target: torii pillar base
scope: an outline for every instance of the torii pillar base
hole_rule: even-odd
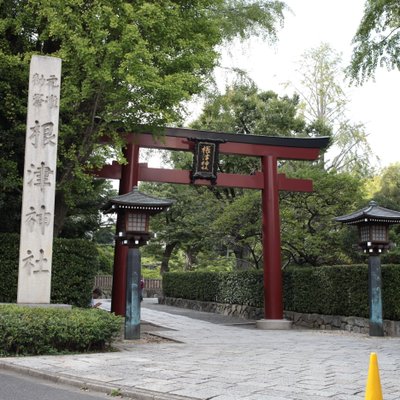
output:
[[[268,330],[290,330],[292,326],[292,321],[283,319],[262,319],[256,321],[256,327],[257,329]]]

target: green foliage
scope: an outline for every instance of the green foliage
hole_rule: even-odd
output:
[[[370,198],[371,200],[375,200],[380,206],[394,210],[400,210],[400,163],[395,163],[383,169],[380,175],[376,177],[374,183],[375,187],[371,189]],[[389,236],[390,241],[396,245],[390,251],[383,254],[382,261],[387,264],[391,263],[396,264],[400,263],[400,227],[397,223],[390,227]]]
[[[263,303],[263,281],[261,272],[252,270],[253,271],[227,272],[191,272],[187,273],[181,272],[171,272],[163,275],[163,287],[164,295],[168,297],[184,298],[202,301],[208,301],[232,304],[242,304],[260,307]]]
[[[141,272],[144,279],[160,279],[161,277],[160,272],[160,268],[158,267],[155,269],[150,269],[143,266],[143,263],[142,266]]]
[[[202,252],[198,254],[197,259],[196,271],[206,271],[215,272],[232,271],[235,266],[235,259],[233,253],[229,253],[229,255],[217,256],[212,252]]]
[[[261,197],[258,191],[216,187],[204,188],[188,188],[154,185],[154,190],[161,196],[178,199],[170,211],[154,220],[160,233],[159,241],[165,243],[164,256],[169,250],[171,260],[177,260],[176,265],[185,265],[184,269],[197,270],[205,266],[200,260],[205,253],[212,260],[227,254],[236,255],[236,269],[259,268],[262,263],[261,226]],[[354,242],[348,228],[342,226],[334,221],[335,217],[346,214],[360,207],[364,196],[363,180],[358,172],[340,172],[335,168],[326,169],[323,160],[315,163],[296,161],[280,161],[278,167],[289,178],[312,179],[314,188],[313,192],[305,193],[280,191],[280,204],[283,265],[291,264],[319,266],[359,261],[352,247]],[[240,83],[228,88],[226,93],[211,96],[202,114],[192,127],[199,129],[212,129],[260,135],[303,136],[321,133],[308,130],[327,128],[327,123],[322,124],[322,117],[308,127],[304,120],[298,116],[298,98],[281,98],[272,92],[261,92],[251,83]],[[219,170],[228,173],[251,174],[260,170],[260,159],[255,157],[235,157],[220,155]],[[341,93],[336,81],[331,84],[333,71],[327,60],[321,60],[330,77],[324,87],[323,93],[337,109],[343,100],[334,98]],[[172,160],[175,167],[191,168],[187,158],[175,155]],[[329,48],[323,48],[317,59],[329,56]],[[346,142],[341,136],[342,148],[353,147],[352,142]],[[185,260],[178,259],[179,251],[184,251]],[[325,109],[318,111],[323,114],[329,111]],[[214,266],[211,260],[208,267]]]
[[[400,5],[398,0],[367,0],[365,5],[363,18],[353,39],[354,47],[350,66],[347,71],[352,80],[358,83],[362,83],[369,78],[373,77],[375,71],[377,67],[386,66],[389,70],[396,69],[400,70]]]
[[[12,302],[16,302],[17,296],[18,269],[19,249],[19,234],[0,234],[0,273],[1,277],[0,282],[0,303],[3,302],[7,303]]]
[[[346,114],[346,109],[349,103],[343,84],[342,57],[325,42],[316,47],[306,51],[302,56],[298,71],[302,76],[300,87],[295,89],[301,94],[304,115],[309,125],[306,130],[312,135],[325,135],[331,137],[331,149],[329,156],[324,153],[324,160],[325,168],[332,169],[342,172],[350,172],[355,175],[362,177],[370,175],[373,168],[372,161],[374,157],[371,147],[368,142],[364,124],[351,122]]]
[[[326,43],[321,43],[318,47],[307,50],[301,57],[297,71],[302,75],[300,92],[305,103],[304,112],[308,121],[318,121],[328,126],[334,124],[337,119],[341,117],[347,102],[346,96],[342,86],[341,79],[342,72],[341,63],[341,56]]]
[[[294,172],[288,164],[284,169],[291,177],[312,178],[314,189],[312,193],[306,193],[284,192],[280,194],[281,230],[283,260],[285,264],[310,265],[314,266],[329,265],[340,263],[348,263],[352,256],[352,243],[348,228],[335,222],[334,218],[348,213],[359,207],[362,197],[362,181],[348,173],[338,173],[334,170],[327,172],[318,166],[313,166],[305,163],[300,166],[296,166]]]
[[[97,249],[99,258],[99,266],[98,273],[101,274],[110,274],[110,276],[113,272],[114,256],[114,246],[108,245],[96,245]]]
[[[6,159],[2,157],[3,150],[7,153],[7,157],[9,156],[8,152],[9,150],[8,146],[2,146],[1,139],[2,133],[0,129],[0,211],[0,232],[17,232],[20,227],[19,221],[21,210],[22,194],[20,188],[22,185],[22,180],[19,174],[17,164],[15,161]]]
[[[220,238],[223,238],[222,243],[228,249],[232,249],[232,252],[237,256],[236,266],[247,264],[243,258],[247,258],[247,263],[256,268],[260,268],[261,262],[261,222],[262,218],[261,207],[261,195],[259,191],[249,190],[245,190],[235,196],[230,203],[226,204],[221,214],[218,215],[214,222],[214,228]]]
[[[368,265],[352,265],[350,266],[335,266],[312,268],[290,268],[284,271],[285,310],[332,315],[355,316],[369,318],[368,293]],[[400,284],[400,265],[382,265],[382,292],[383,314],[384,319],[400,320],[400,296],[398,288]]]
[[[105,221],[99,210],[100,206],[105,204],[108,199],[116,196],[117,192],[112,186],[110,181],[96,178],[89,181],[85,186],[74,192],[76,196],[75,200],[69,203],[68,211],[63,222],[62,227],[58,227],[58,221],[56,221],[56,225],[59,229],[57,236],[67,238],[85,238],[92,239],[97,242],[113,243],[113,237],[115,233],[115,226],[108,221]],[[106,228],[105,224],[111,225]]]
[[[85,310],[81,309],[74,309],[70,310],[46,308],[32,308],[13,305],[0,305],[0,356],[31,355],[51,354],[71,352],[83,352],[99,350],[105,350],[120,333],[122,320],[113,314],[96,309]]]
[[[163,274],[163,291],[165,296],[170,297],[183,298],[204,301],[216,301],[218,295],[219,285],[221,278],[221,274],[212,272],[171,272]]]
[[[277,136],[304,136],[306,124],[303,118],[298,116],[299,96],[281,97],[271,91],[260,91],[251,81],[244,79],[226,88],[225,94],[215,93],[210,95],[206,102],[203,112],[197,120],[192,124],[191,128],[230,132],[242,134]],[[250,267],[259,268],[261,261],[261,198],[259,192],[248,190],[216,187],[209,189],[219,204],[218,212],[211,211],[215,217],[210,226],[209,231],[217,233],[212,236],[214,243],[218,245],[220,252],[232,252],[236,258],[236,268],[241,269]],[[260,157],[243,157],[227,155],[220,155],[218,169],[223,173],[253,174],[261,170]]]
[[[94,278],[99,268],[98,252],[94,243],[88,241],[77,239],[58,239],[54,240],[53,253],[52,277],[51,292],[51,303],[62,303],[74,305],[80,307],[88,307],[91,301]],[[15,234],[0,234],[0,272],[3,278],[0,281],[0,302],[16,302],[17,296],[18,263],[19,255],[19,236]]]
[[[254,34],[262,34],[274,40],[276,31],[283,18],[284,4],[280,1],[254,0],[213,0],[183,1],[173,0],[153,1],[95,0],[88,3],[78,0],[45,1],[41,0],[5,0],[0,3],[0,95],[0,159],[5,159],[0,165],[7,168],[6,181],[16,185],[7,188],[7,196],[15,195],[20,189],[21,179],[13,180],[17,171],[21,177],[24,145],[29,62],[32,54],[60,57],[63,61],[60,109],[60,124],[57,173],[56,232],[61,231],[66,208],[78,206],[93,183],[89,168],[102,166],[111,155],[121,158],[121,130],[132,131],[139,125],[160,126],[181,120],[182,108],[181,103],[202,90],[219,58],[217,47],[238,36],[244,38]],[[98,146],[98,138],[105,134],[111,136],[111,146]]]
[[[162,273],[169,269],[169,261],[173,251],[177,252],[179,248],[185,253],[184,269],[190,269],[195,267],[197,254],[202,250],[213,248],[214,244],[214,239],[217,233],[213,227],[213,222],[217,216],[221,211],[222,206],[207,188],[202,187],[198,188],[180,185],[144,184],[140,188],[146,193],[155,195],[162,198],[174,199],[175,201],[172,207],[166,212],[153,217],[151,220],[151,230],[157,233],[157,238],[152,240],[153,254],[159,254],[162,259],[161,269]],[[153,248],[158,244],[158,250]]]
[[[283,270],[284,310],[304,313],[316,313],[329,315],[355,316],[369,318],[368,291],[368,265],[338,265],[319,267],[290,267]],[[230,304],[239,304],[259,307],[263,307],[263,272],[254,270],[250,271],[215,273],[211,272],[167,273],[163,275],[163,288],[165,296],[203,301],[211,301]],[[400,284],[400,265],[382,265],[382,298],[384,319],[400,320],[400,292],[398,288]]]
[[[263,272],[250,270],[251,271],[244,271],[220,274],[220,279],[218,295],[215,301],[222,303],[235,304],[239,304],[256,307],[263,307]]]
[[[373,198],[378,202],[380,206],[391,209],[398,210],[400,209],[400,163],[395,163],[383,169],[378,179],[378,186],[373,194]]]
[[[335,315],[368,317],[368,268],[364,265],[359,266],[354,265],[350,266],[335,266],[312,268],[313,267],[293,268],[285,269],[283,274],[285,298],[284,306],[286,310],[291,311]]]
[[[225,94],[211,94],[207,100],[201,115],[191,126],[196,129],[204,129],[245,134],[272,136],[289,136],[300,133],[304,130],[305,124],[304,119],[297,115],[299,102],[298,96],[288,97],[280,97],[272,91],[260,91],[253,82],[240,82],[226,88]]]
[[[112,389],[110,393],[110,396],[113,397],[122,397],[122,394],[120,389]]]
[[[382,296],[383,310],[384,318],[394,320],[400,320],[400,289],[399,291],[400,283],[400,268],[398,264],[394,265],[384,265],[382,268]]]
[[[65,239],[58,239],[54,242],[51,299],[52,303],[65,303],[75,305],[79,307],[87,307],[90,303],[92,293],[94,278],[99,268],[98,252],[94,243],[78,239],[69,240]]]

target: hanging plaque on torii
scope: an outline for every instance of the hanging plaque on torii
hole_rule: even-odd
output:
[[[191,173],[191,183],[195,183],[196,180],[200,179],[204,179],[209,180],[214,186],[217,182],[217,174],[219,158],[219,144],[224,142],[220,140],[200,140],[196,138],[189,139],[194,142],[194,148],[193,167]]]
[[[124,153],[128,163],[122,166],[115,162],[111,165],[105,165],[96,175],[104,178],[120,180],[119,194],[126,194],[141,181],[187,184],[208,185],[216,184],[221,187],[232,187],[262,190],[262,235],[264,270],[264,316],[267,321],[283,321],[283,310],[280,237],[279,190],[289,191],[312,192],[312,180],[287,178],[284,174],[278,173],[278,160],[317,160],[321,150],[329,145],[329,137],[299,138],[259,136],[194,130],[182,128],[165,128],[157,139],[150,132],[128,133],[124,135],[126,146]],[[262,170],[250,175],[222,173],[216,174],[216,169],[211,171],[187,170],[174,170],[159,168],[150,168],[145,164],[139,164],[139,148],[147,148],[186,151],[194,152],[197,143],[200,153],[207,143],[218,143],[216,154],[226,154],[256,157],[260,157]],[[125,315],[126,249],[117,245],[115,252],[112,303],[112,309],[116,314]],[[199,158],[196,165],[200,162],[204,159]],[[103,142],[107,143],[107,138],[103,138]],[[207,174],[201,176],[202,172]]]

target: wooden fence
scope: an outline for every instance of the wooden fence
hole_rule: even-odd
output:
[[[144,279],[144,296],[154,296],[154,294],[161,294],[162,290],[162,279]],[[107,294],[111,293],[112,287],[112,283],[113,279],[112,275],[98,275],[95,277],[94,288],[98,288],[102,290],[102,292],[107,293]]]
[[[99,275],[95,276],[94,288],[98,288],[102,290],[102,291],[107,290],[111,290],[112,288],[112,283],[113,279],[112,275]]]

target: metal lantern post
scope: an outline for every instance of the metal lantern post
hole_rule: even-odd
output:
[[[124,335],[125,339],[140,339],[140,322],[141,274],[141,257],[139,248],[147,243],[153,234],[149,231],[149,222],[150,216],[161,212],[166,209],[172,204],[172,200],[159,199],[139,192],[138,188],[135,186],[131,192],[110,199],[103,208],[103,213],[118,213],[120,222],[117,231],[116,239],[123,245],[128,246],[128,250],[126,270],[126,300],[125,323],[125,331]]]
[[[359,246],[368,256],[368,265],[369,301],[370,317],[369,332],[370,336],[384,336],[383,323],[382,296],[381,262],[380,255],[390,247],[390,243],[388,235],[388,230],[390,225],[400,223],[400,212],[381,207],[374,201],[370,201],[369,206],[348,215],[338,217],[334,220],[350,225],[355,225],[358,227],[359,239]]]

